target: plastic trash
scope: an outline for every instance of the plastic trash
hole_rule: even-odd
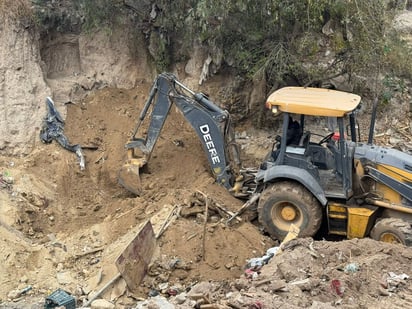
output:
[[[356,263],[351,263],[347,265],[344,268],[344,272],[347,273],[354,273],[358,271],[359,271],[360,268],[358,264]]]
[[[384,277],[384,282],[385,282],[384,286],[390,291],[392,292],[396,290],[399,286],[399,285],[403,284],[405,280],[409,279],[409,276],[406,274],[405,273],[401,274],[397,274],[393,272],[388,272]]]
[[[255,279],[257,278],[259,274],[255,271],[251,269],[246,269],[244,273],[246,278],[249,279]]]
[[[335,279],[331,281],[331,287],[334,292],[339,296],[342,296],[344,291],[344,287],[342,285],[340,280],[336,279]]]
[[[279,248],[280,247],[272,247],[267,250],[265,255],[261,257],[257,258],[253,258],[249,260],[248,259],[247,268],[254,269],[259,269],[264,265],[266,265],[273,256],[278,252]]]
[[[45,301],[45,305],[44,308],[46,309],[50,309],[64,306],[65,309],[75,309],[76,307],[76,299],[67,292],[61,289],[58,289],[48,296]]]
[[[409,277],[408,275],[404,273],[399,275],[397,275],[397,274],[393,272],[389,272],[388,274],[389,274],[390,279],[399,280],[401,281],[404,280],[408,279]]]
[[[272,255],[272,256],[276,255],[279,250],[279,247],[271,247],[273,248],[269,248],[266,252],[266,255]]]

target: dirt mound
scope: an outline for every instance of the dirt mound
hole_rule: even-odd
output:
[[[334,308],[338,306],[344,308],[407,308],[412,304],[411,291],[409,276],[411,269],[409,265],[412,254],[411,250],[399,246],[379,243],[369,239],[357,239],[339,242],[315,241],[310,238],[293,240],[285,245],[282,252],[270,259],[267,265],[255,267],[253,271],[246,272],[240,279],[234,281],[225,288],[215,286],[210,288],[209,298],[220,304],[225,308],[282,308],[286,306],[290,308]]]
[[[106,88],[95,92],[81,102],[68,105],[65,133],[71,143],[83,146],[86,159],[86,169],[81,171],[75,154],[65,150],[56,143],[43,145],[27,158],[1,158],[2,178],[10,180],[0,189],[1,219],[0,257],[5,266],[0,275],[0,299],[5,301],[1,306],[20,308],[32,307],[35,301],[40,308],[45,295],[60,287],[74,294],[80,302],[107,282],[116,274],[115,259],[136,233],[138,227],[148,219],[152,219],[156,232],[171,211],[178,211],[175,219],[158,239],[158,248],[149,273],[138,292],[133,295],[128,293],[124,281],[120,281],[103,295],[105,299],[115,302],[117,308],[129,308],[137,306],[136,297],[144,298],[158,294],[168,297],[166,304],[174,303],[178,308],[193,308],[199,294],[208,298],[208,302],[227,308],[274,308],[283,306],[316,308],[340,305],[344,308],[389,306],[395,304],[400,307],[410,305],[409,293],[411,289],[408,279],[403,277],[395,286],[388,283],[393,273],[410,275],[411,249],[377,243],[371,240],[355,240],[336,243],[306,239],[294,241],[280,254],[272,258],[268,264],[244,274],[249,259],[263,257],[267,249],[279,245],[261,233],[260,228],[245,219],[228,227],[225,223],[227,216],[225,211],[236,211],[244,203],[213,182],[207,161],[197,137],[190,126],[173,107],[153,154],[146,173],[142,174],[144,189],[142,196],[136,197],[117,184],[117,174],[125,157],[124,145],[133,129],[148,92],[149,84],[141,83],[137,88],[128,90]],[[243,132],[242,144],[247,145],[244,160],[254,162],[268,151],[271,143],[265,132]],[[205,209],[206,198],[211,202],[205,226]],[[334,290],[331,282],[339,282],[343,290]],[[21,296],[18,292],[30,285],[31,290]],[[344,269],[349,265],[355,268],[348,273]],[[6,300],[19,300],[20,296],[21,302],[7,303]],[[248,138],[253,133],[257,139]]]
[[[210,211],[205,241],[203,246],[204,211],[193,202],[195,194],[203,193],[226,209],[234,211],[242,205],[241,201],[230,196],[224,188],[216,185],[210,173],[207,161],[197,137],[188,124],[176,110],[172,110],[153,154],[146,174],[141,174],[145,192],[139,197],[133,196],[117,184],[117,174],[125,157],[124,145],[136,122],[150,85],[143,84],[133,90],[103,89],[78,104],[68,104],[65,134],[71,143],[83,146],[86,159],[86,169],[81,172],[75,154],[67,151],[56,143],[46,144],[25,159],[2,158],[2,171],[14,180],[8,189],[1,190],[1,198],[7,206],[2,209],[4,216],[2,227],[8,227],[14,237],[28,240],[21,241],[26,247],[14,246],[12,251],[21,252],[30,249],[31,253],[20,256],[16,252],[16,260],[11,265],[21,264],[21,271],[3,273],[5,283],[0,292],[3,300],[11,289],[18,288],[19,277],[27,277],[24,281],[34,286],[34,290],[43,292],[55,289],[63,282],[67,290],[76,291],[77,280],[85,280],[102,271],[106,279],[112,272],[116,255],[123,249],[124,243],[117,244],[121,238],[134,233],[136,226],[160,212],[167,212],[173,206],[191,209],[170,226],[159,240],[162,261],[178,259],[188,266],[178,274],[172,273],[162,280],[177,279],[188,284],[207,279],[221,280],[239,276],[246,259],[255,254],[262,254],[273,242],[260,234],[258,229],[250,224],[243,224],[233,229],[219,223],[222,218],[218,211]],[[10,253],[3,258],[10,259]],[[66,275],[63,281],[58,279]]]

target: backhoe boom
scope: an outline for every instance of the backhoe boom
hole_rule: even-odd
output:
[[[139,178],[138,170],[148,162],[167,118],[172,104],[176,105],[193,128],[199,137],[216,181],[228,189],[232,189],[235,183],[236,175],[240,168],[240,157],[233,130],[231,126],[229,113],[216,105],[203,94],[194,92],[178,81],[174,75],[169,73],[162,73],[155,79],[148,98],[141,112],[130,141],[125,146],[128,152],[128,160],[119,175],[119,183],[136,194],[140,194],[140,188],[132,188],[136,186],[140,186],[140,182],[133,184],[133,174]],[[140,126],[147,116],[150,106],[152,108],[151,115],[146,137],[137,137]],[[136,151],[140,150],[143,156],[138,157]],[[184,91],[188,92],[191,96],[186,95]]]

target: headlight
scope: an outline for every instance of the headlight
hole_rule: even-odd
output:
[[[278,106],[274,105],[276,106],[272,106],[271,109],[272,113],[276,115],[280,112],[279,111]]]

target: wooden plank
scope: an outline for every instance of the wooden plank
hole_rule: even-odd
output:
[[[115,264],[119,272],[126,282],[128,287],[132,292],[136,291],[148,270],[148,267],[152,259],[156,244],[156,240],[153,228],[149,220],[143,226],[136,236],[119,256],[116,260]]]

